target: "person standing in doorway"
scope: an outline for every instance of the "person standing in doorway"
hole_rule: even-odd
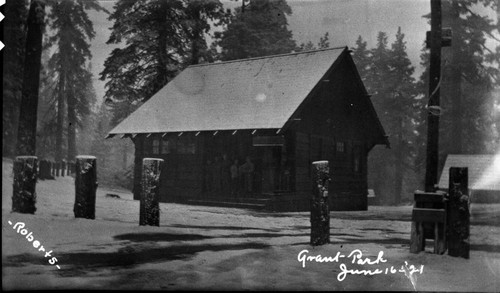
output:
[[[238,196],[239,186],[239,165],[238,167],[239,162],[238,159],[235,159],[233,164],[232,164],[230,168],[231,182],[231,195],[236,196]]]
[[[243,177],[244,177],[244,188],[245,192],[250,193],[254,192],[253,191],[253,181],[254,165],[251,160],[251,159],[248,155],[246,158],[246,162],[242,165],[240,169]]]
[[[217,193],[217,195],[220,195],[221,187],[221,177],[222,165],[219,156],[216,156],[212,165],[212,173],[213,183],[212,188],[213,186],[213,191]]]

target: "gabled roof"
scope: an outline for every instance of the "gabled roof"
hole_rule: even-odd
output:
[[[449,189],[449,171],[450,167],[468,167],[468,183],[469,189],[476,190],[493,190],[500,191],[500,154],[495,155],[448,155],[440,178],[439,185],[440,189]]]
[[[123,134],[160,133],[200,131],[214,131],[252,129],[282,129],[294,113],[323,78],[333,70],[335,63],[343,55],[350,55],[347,47],[335,48],[223,62],[189,66],[146,102],[111,131],[109,135]],[[381,134],[385,134],[380,124]],[[379,122],[374,111],[374,118]]]

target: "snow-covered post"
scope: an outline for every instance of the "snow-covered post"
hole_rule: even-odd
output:
[[[60,161],[56,161],[55,164],[55,176],[58,177],[59,177],[59,170],[61,165]]]
[[[313,182],[314,188],[311,203],[311,213],[310,217],[311,227],[311,245],[321,245],[329,243],[330,221],[328,199],[328,187],[330,179],[329,174],[329,165],[328,161],[316,161],[312,163],[313,171]]]
[[[96,190],[98,186],[96,172],[96,157],[92,156],[85,156],[81,155],[76,157],[75,191],[75,197],[74,212],[75,218],[80,218],[95,219],[95,212]]]
[[[13,185],[12,212],[27,213],[34,214],[36,210],[36,193],[37,171],[38,160],[36,156],[17,156],[14,162],[13,167],[14,176]]]
[[[76,173],[76,170],[75,172],[76,165],[74,161],[70,163],[69,174],[70,175],[72,175]]]
[[[144,158],[142,165],[142,188],[140,202],[140,221],[139,225],[159,226],[159,197],[160,177],[163,160],[154,158]]]
[[[48,176],[46,172],[47,161],[43,159],[39,161],[38,176],[39,179],[43,180],[48,178]]]
[[[51,173],[50,162],[47,160],[42,160],[40,163],[40,169],[39,167],[40,172],[39,177],[41,179],[51,179]],[[42,164],[43,161],[43,166]]]
[[[468,168],[463,168],[451,167],[449,171],[449,193],[448,216],[448,229],[449,233],[448,244],[448,254],[451,256],[456,256],[469,259],[470,244],[469,240],[470,232],[469,194],[468,187]]]

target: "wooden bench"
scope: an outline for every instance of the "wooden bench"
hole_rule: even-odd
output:
[[[439,254],[443,254],[446,250],[446,225],[447,213],[445,201],[445,192],[428,192],[416,191],[414,196],[415,200],[414,208],[412,212],[412,226],[411,235],[410,252],[415,253],[425,250],[425,239],[434,239],[434,253]]]

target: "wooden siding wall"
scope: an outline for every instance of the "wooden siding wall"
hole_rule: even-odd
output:
[[[176,197],[195,198],[201,196],[203,178],[202,175],[202,156],[200,150],[202,143],[201,139],[196,137],[192,134],[184,136],[170,135],[163,137],[158,134],[154,134],[147,138],[141,137],[136,137],[136,152],[134,173],[134,199],[140,198],[140,188],[135,186],[140,186],[140,182],[142,159],[146,157],[164,159],[164,163],[160,178],[160,201],[165,202],[175,201]],[[187,142],[194,143],[195,149],[195,153],[186,153],[186,147],[183,152],[179,149],[181,144],[185,146]],[[160,144],[157,149],[153,150],[153,140],[161,140]],[[168,141],[168,153],[164,152],[165,148],[161,145]]]
[[[367,210],[367,158],[369,149],[373,142],[374,126],[368,115],[369,109],[360,89],[353,79],[352,71],[344,63],[337,72],[328,78],[329,82],[323,82],[309,103],[305,105],[300,114],[301,121],[296,128],[295,165],[295,188],[298,193],[308,193],[312,192],[311,172],[310,167],[312,162],[318,160],[329,160],[332,180],[330,184],[330,198],[332,210]],[[339,142],[344,144],[344,152],[337,151],[337,146]],[[358,156],[359,168],[355,170],[355,156]]]

